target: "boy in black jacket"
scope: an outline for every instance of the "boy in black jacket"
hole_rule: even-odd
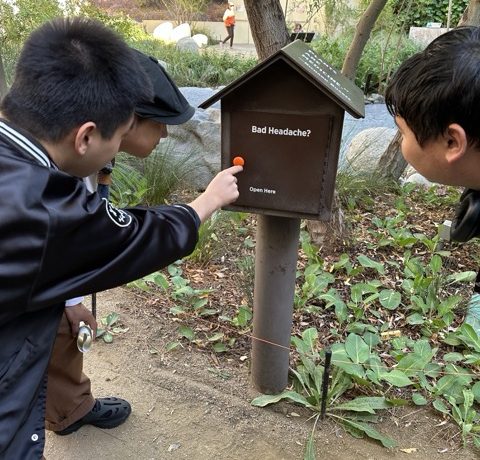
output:
[[[89,194],[81,178],[99,170],[115,156],[122,142],[134,126],[134,107],[152,97],[150,84],[135,55],[114,33],[92,19],[61,19],[43,25],[29,37],[20,56],[13,85],[0,105],[0,213],[2,217],[0,228],[0,333],[2,340],[0,351],[0,458],[28,460],[41,458],[43,453],[46,382],[46,369],[66,299],[104,290],[133,280],[158,269],[191,252],[196,244],[199,224],[218,208],[235,200],[239,196],[235,175],[242,167],[233,167],[219,173],[200,196],[188,205],[117,209],[96,194]]]

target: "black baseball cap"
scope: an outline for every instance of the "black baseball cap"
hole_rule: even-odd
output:
[[[156,58],[147,55],[139,51],[134,49],[140,64],[151,81],[153,89],[153,100],[139,104],[135,108],[135,113],[142,118],[148,118],[158,122],[170,125],[177,125],[187,122],[194,114],[195,108],[191,106],[182,94],[179,89]]]

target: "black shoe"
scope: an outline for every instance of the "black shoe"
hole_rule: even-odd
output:
[[[101,428],[107,429],[116,427],[125,422],[131,412],[131,405],[125,400],[114,397],[109,397],[105,398],[98,398],[95,400],[95,404],[91,411],[82,418],[61,431],[55,431],[55,434],[60,435],[67,435],[76,431],[84,425],[92,425]]]

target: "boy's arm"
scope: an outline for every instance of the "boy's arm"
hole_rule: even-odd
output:
[[[196,212],[202,223],[211,216],[213,212],[234,201],[238,198],[239,194],[237,184],[237,179],[235,175],[243,170],[243,166],[233,166],[218,173],[210,183],[202,194],[189,204]]]
[[[97,194],[88,195],[80,180],[71,195],[58,196],[58,189],[62,189],[57,181],[51,181],[44,194],[44,200],[49,200],[55,194],[54,203],[49,203],[49,230],[46,236],[45,247],[38,271],[38,276],[33,285],[29,303],[31,309],[43,308],[64,299],[108,289],[134,280],[160,269],[191,253],[196,246],[199,225],[217,209],[235,200],[238,196],[235,174],[242,170],[242,166],[234,166],[219,173],[208,186],[204,193],[189,205],[163,206],[149,208],[139,207],[127,209],[116,209],[108,201],[100,199]]]

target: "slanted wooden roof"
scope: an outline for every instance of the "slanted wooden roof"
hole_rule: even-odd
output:
[[[325,61],[301,40],[295,40],[265,60],[202,103],[198,106],[204,109],[240,88],[243,84],[265,71],[276,61],[283,60],[317,88],[324,93],[355,118],[365,117],[364,96],[360,88]]]

